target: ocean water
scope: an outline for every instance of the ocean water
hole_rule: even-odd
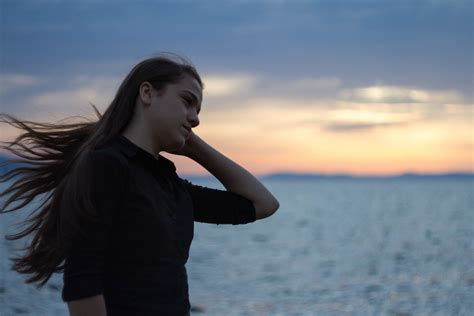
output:
[[[194,238],[187,267],[193,315],[459,315],[473,315],[474,307],[474,181],[447,179],[337,179],[319,180],[268,180],[263,182],[280,201],[280,208],[272,217],[245,225],[221,225],[196,223]],[[2,240],[0,244],[0,315],[67,315],[67,309],[60,297],[62,285],[61,275],[55,275],[43,289],[38,290],[33,286],[24,284],[22,277],[10,271],[8,257],[12,255],[12,248],[21,244]],[[0,236],[13,232],[11,223],[28,214],[28,210],[0,215]],[[212,187],[223,188],[217,181],[205,180],[191,182]]]

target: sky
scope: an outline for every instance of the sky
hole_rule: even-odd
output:
[[[402,0],[320,1],[229,1],[223,0],[179,1],[42,1],[0,0],[0,111],[24,119],[51,123],[72,116],[95,117],[91,102],[102,112],[107,108],[122,80],[136,63],[159,52],[174,52],[190,60],[196,67],[204,82],[201,123],[194,131],[209,144],[256,175],[280,172],[368,175],[394,175],[407,172],[425,173],[474,172],[473,94],[474,80],[473,1]],[[175,162],[179,173],[194,175],[208,174],[204,168],[189,158],[162,153]],[[19,132],[3,123],[0,127],[0,140],[12,140]]]

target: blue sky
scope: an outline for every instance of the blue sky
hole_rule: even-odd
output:
[[[4,1],[2,3],[2,55],[1,62],[2,72],[20,72],[38,74],[62,74],[66,71],[75,71],[92,63],[96,72],[115,71],[107,68],[111,62],[142,58],[155,51],[165,50],[180,52],[190,57],[200,68],[208,70],[254,70],[277,76],[321,75],[343,77],[348,84],[356,85],[381,81],[397,84],[414,84],[428,88],[457,88],[466,93],[472,88],[473,16],[472,1],[250,1]]]
[[[2,111],[41,118],[58,111],[64,115],[81,114],[89,111],[87,101],[97,103],[104,110],[122,79],[134,64],[156,52],[171,51],[189,58],[209,83],[209,95],[203,104],[203,112],[207,102],[209,110],[239,106],[263,107],[273,100],[287,100],[282,109],[294,100],[296,113],[309,99],[315,108],[325,108],[325,103],[340,102],[331,108],[348,109],[339,101],[363,102],[368,105],[378,102],[413,121],[444,117],[449,120],[449,115],[465,116],[472,114],[473,62],[473,1],[348,1],[90,1],[2,1],[1,5],[1,55],[0,64]],[[394,122],[344,121],[335,122],[312,121],[335,133],[367,130],[372,128],[385,129]],[[456,146],[473,147],[466,134]],[[304,124],[304,118],[298,121],[274,123],[282,125]],[[235,93],[217,94],[223,85]],[[382,99],[372,98],[382,90]],[[360,98],[369,93],[372,99]],[[381,88],[372,94],[374,86]],[[402,116],[396,116],[397,125]]]

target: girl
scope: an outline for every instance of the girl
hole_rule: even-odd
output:
[[[17,175],[24,175],[2,193],[0,197],[14,193],[1,208],[2,213],[13,201],[25,200],[8,212],[21,208],[41,193],[47,193],[47,198],[24,223],[30,224],[23,231],[6,237],[11,241],[32,234],[32,239],[24,256],[13,259],[13,270],[30,275],[26,282],[44,285],[54,272],[63,272],[62,299],[67,302],[70,315],[189,315],[190,308],[185,265],[193,237],[194,221],[219,224],[244,224],[271,216],[279,207],[279,202],[253,175],[205,142],[193,130],[200,122],[198,116],[201,110],[203,83],[195,68],[181,57],[174,58],[161,54],[142,61],[134,67],[121,84],[112,102],[103,115],[94,108],[99,118],[97,122],[55,125],[21,121],[6,114],[1,114],[3,121],[26,131],[6,148],[27,160],[10,160],[6,162],[29,162],[31,167],[16,168],[0,176],[2,183]],[[162,156],[160,152],[186,156],[203,166],[223,184],[226,190],[219,190],[196,185],[178,176],[173,162]],[[24,144],[28,139],[35,145],[30,147]],[[22,148],[23,152],[13,149],[13,144]]]

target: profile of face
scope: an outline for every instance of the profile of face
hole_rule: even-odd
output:
[[[149,129],[154,143],[158,145],[160,151],[176,150],[182,148],[190,134],[191,129],[199,125],[199,120],[198,115],[201,109],[202,97],[202,89],[198,81],[190,75],[184,75],[184,77],[177,83],[167,85],[162,91],[158,92],[149,82],[145,81],[140,85],[139,92],[139,98],[144,107],[142,115],[144,122],[145,128]]]

